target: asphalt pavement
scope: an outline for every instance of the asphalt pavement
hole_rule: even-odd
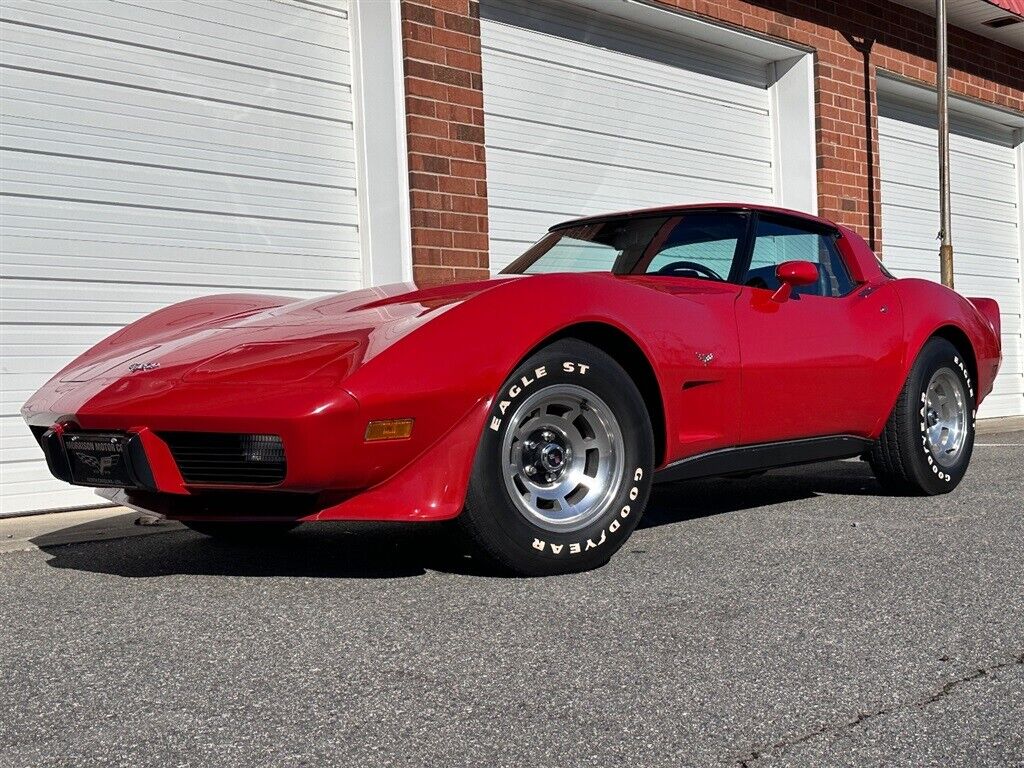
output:
[[[444,526],[312,525],[301,528],[268,547],[222,545],[174,525],[152,526],[145,535],[75,543],[74,529],[41,535],[0,555],[0,766],[558,766],[1024,766],[1024,432],[979,436],[973,464],[960,489],[944,498],[902,499],[883,497],[864,463],[852,461],[777,471],[755,479],[690,482],[659,487],[640,528],[607,567],[581,575],[528,580],[491,577],[446,544]],[[14,523],[0,521],[0,540]]]

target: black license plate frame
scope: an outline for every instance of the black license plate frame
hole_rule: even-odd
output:
[[[62,442],[67,456],[73,483],[95,487],[109,487],[130,488],[135,486],[129,466],[125,448],[129,438],[128,434],[113,432],[90,432],[86,433],[64,433]]]

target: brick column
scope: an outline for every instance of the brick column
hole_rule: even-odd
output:
[[[479,14],[478,0],[401,0],[402,29],[406,96],[414,278],[420,283],[442,283],[486,278],[489,274],[487,200]]]

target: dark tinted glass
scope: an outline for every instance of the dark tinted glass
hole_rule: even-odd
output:
[[[728,212],[698,211],[682,215],[670,231],[659,233],[637,271],[647,274],[681,277],[692,277],[724,281],[729,280],[738,249],[747,228],[747,216],[742,213]]]
[[[623,264],[634,264],[645,251],[655,235],[669,218],[661,217],[616,219],[555,230],[544,237],[527,252],[503,270],[503,274],[531,274],[561,272],[613,271]]]
[[[774,291],[780,286],[775,273],[776,267],[783,262],[796,260],[812,262],[818,266],[819,278],[815,284],[795,288],[793,293],[798,294],[838,297],[848,294],[854,286],[839,252],[834,235],[810,230],[793,224],[774,221],[769,218],[761,218],[758,223],[750,266],[739,282],[750,287],[763,288]]]

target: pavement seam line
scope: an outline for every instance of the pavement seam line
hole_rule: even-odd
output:
[[[753,764],[770,753],[778,751],[782,752],[820,736],[837,733],[858,727],[867,721],[879,716],[889,715],[901,710],[912,708],[921,709],[944,698],[961,685],[987,676],[996,671],[1018,665],[1024,665],[1024,653],[1020,653],[1012,659],[986,667],[979,667],[967,674],[949,681],[928,697],[916,701],[901,703],[865,713],[859,713],[856,718],[835,726],[826,725],[805,734],[780,740],[769,746],[753,750],[746,756],[736,761],[737,768],[752,768]]]

